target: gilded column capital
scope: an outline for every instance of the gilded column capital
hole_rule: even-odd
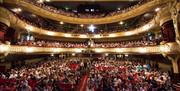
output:
[[[0,0],[0,4],[4,3],[3,2],[3,0]]]
[[[173,23],[176,35],[176,41],[180,46],[180,38],[179,25],[179,20],[178,22],[179,18],[179,12],[178,14],[179,10],[177,7],[177,3],[178,4],[177,0],[173,0],[175,1],[169,4],[169,5],[172,21],[173,19]]]

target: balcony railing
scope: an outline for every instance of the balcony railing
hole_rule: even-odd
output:
[[[141,54],[168,54],[179,53],[180,51],[180,46],[176,43],[164,43],[166,44],[154,46],[140,47],[121,48],[59,48],[43,47],[37,47],[23,46],[11,45],[1,44],[0,47],[0,51],[1,55],[3,53],[40,53],[44,54],[49,53],[56,53],[54,54],[63,53],[82,53],[88,51],[94,52],[97,53],[130,53],[134,54],[132,53]]]

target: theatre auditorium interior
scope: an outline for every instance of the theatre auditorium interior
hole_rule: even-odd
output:
[[[0,0],[0,91],[180,91],[180,0]]]

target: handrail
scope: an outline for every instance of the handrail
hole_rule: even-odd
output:
[[[153,0],[146,3],[125,13],[121,13],[116,15],[102,18],[92,19],[87,19],[72,17],[59,14],[55,13],[49,11],[34,5],[29,3],[22,0],[3,0],[3,3],[14,4],[20,6],[29,11],[40,16],[54,20],[59,21],[63,21],[68,23],[81,24],[105,24],[110,23],[117,22],[131,18],[142,14],[160,5],[167,3],[171,1],[174,1],[172,0]]]
[[[11,54],[16,53],[45,53],[43,54],[50,53],[56,53],[54,54],[63,53],[69,53],[67,52],[74,53],[82,53],[87,51],[91,51],[97,53],[129,53],[146,54],[168,54],[179,53],[180,51],[179,52],[180,48],[180,47],[176,42],[174,43],[168,43],[161,45],[154,46],[140,47],[123,48],[60,48],[44,47],[35,47],[23,46],[11,45],[1,44],[0,47],[0,53],[13,53]]]
[[[0,15],[3,16],[8,16],[8,19],[6,20],[9,20],[11,24],[11,27],[15,28],[19,28],[28,30],[32,32],[44,35],[51,36],[61,37],[74,38],[110,38],[119,37],[130,36],[142,33],[147,31],[155,26],[158,26],[155,24],[159,21],[155,19],[157,18],[155,18],[153,19],[145,25],[135,29],[123,32],[114,33],[104,34],[94,34],[90,35],[82,34],[78,34],[66,33],[51,31],[47,30],[36,27],[33,26],[23,21],[17,17],[8,10],[2,7],[0,7],[0,13],[1,11]]]

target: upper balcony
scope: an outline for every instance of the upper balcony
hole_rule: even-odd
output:
[[[56,9],[50,7],[43,4],[39,4],[36,2],[32,0],[33,1],[27,0],[3,0],[3,3],[10,4],[11,4],[17,5],[37,15],[50,19],[61,22],[61,21],[69,23],[78,24],[104,24],[116,22],[122,21],[136,16],[140,15],[153,9],[160,5],[173,1],[174,0],[152,0],[146,1],[146,0],[136,5],[124,10],[117,12],[111,12],[113,13],[106,15],[108,16],[99,17],[93,18],[95,17],[86,18],[88,17],[82,18],[80,14],[80,16],[76,16],[72,14],[67,13],[69,12],[61,13],[64,11],[60,11]]]
[[[154,17],[147,22],[149,23],[143,24],[139,24],[142,25],[134,28],[129,29],[126,31],[117,32],[113,33],[113,28],[112,31],[110,33],[98,34],[84,34],[72,33],[68,33],[53,31],[50,29],[45,29],[34,24],[31,23],[33,22],[29,22],[23,19],[18,17],[11,12],[7,9],[1,7],[0,9],[1,13],[2,14],[0,14],[2,18],[7,20],[7,25],[8,25],[15,29],[20,29],[34,33],[48,36],[60,37],[71,38],[80,38],[84,39],[91,38],[109,38],[122,37],[135,35],[143,33],[149,31],[149,30],[158,26],[159,26],[160,20],[159,15],[158,15],[155,17]]]

